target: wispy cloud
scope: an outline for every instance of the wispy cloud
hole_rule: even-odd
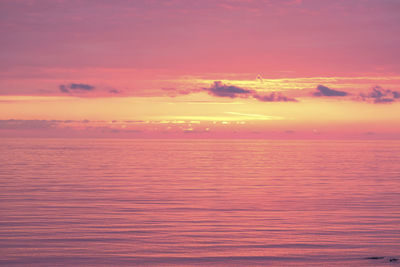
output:
[[[138,125],[143,124],[143,121],[103,121],[101,120],[93,121],[85,119],[83,120],[28,120],[10,119],[8,120],[0,120],[0,130],[55,130],[66,129],[79,131],[86,130],[106,132],[106,131],[116,133],[128,133],[139,132]]]
[[[186,95],[199,92],[203,90],[201,89],[178,89],[170,87],[166,87],[162,88],[162,91],[166,92],[166,95],[170,97],[176,97],[182,95]]]
[[[260,120],[281,120],[285,119],[284,117],[276,116],[265,115],[259,114],[239,113],[241,112],[223,112],[226,114],[236,115],[242,117],[246,117],[247,119]]]
[[[47,129],[56,127],[58,125],[59,121],[53,120],[15,120],[11,119],[9,120],[0,120],[0,129]]]
[[[265,102],[296,102],[299,100],[282,95],[282,93],[278,92],[279,93],[272,92],[271,94],[267,95],[260,95],[255,93],[251,96],[254,98],[260,101]]]

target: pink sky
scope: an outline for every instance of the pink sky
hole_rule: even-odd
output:
[[[200,136],[247,137],[255,135],[262,138],[287,138],[320,137],[323,132],[329,137],[335,136],[359,138],[397,138],[400,134],[400,96],[400,55],[397,50],[400,45],[400,2],[395,0],[365,0],[335,1],[305,0],[259,1],[255,0],[195,1],[106,1],[50,0],[36,1],[0,0],[0,29],[1,33],[0,76],[0,136],[35,136],[39,135],[70,136],[101,136],[109,130],[116,135],[150,137],[163,137],[167,131],[173,136],[184,136],[189,131]],[[64,122],[90,120],[90,122],[78,123]],[[219,87],[215,87],[215,81],[220,81]],[[66,134],[66,127],[72,131]]]

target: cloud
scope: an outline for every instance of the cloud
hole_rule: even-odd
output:
[[[213,85],[209,88],[205,88],[209,93],[209,94],[220,97],[227,97],[231,98],[242,97],[247,97],[253,92],[250,90],[244,89],[236,86],[230,85],[226,85],[219,81],[215,81]]]
[[[369,92],[365,93],[360,93],[350,100],[357,101],[363,101],[371,103],[380,104],[386,104],[395,102],[400,100],[400,92],[388,89],[385,89],[379,86],[374,86]],[[349,93],[342,91],[335,90],[319,84],[317,88],[318,92],[313,93],[314,96],[329,96],[327,97],[336,96],[348,96]]]
[[[395,91],[388,89],[384,89],[380,86],[376,86],[371,89],[371,91],[365,94],[366,93],[360,93],[359,96],[358,100],[375,103],[391,103],[400,100],[400,93],[399,91]]]
[[[267,95],[261,95],[255,94],[251,95],[256,99],[263,102],[297,102],[297,100],[296,99],[285,96],[280,93],[278,93],[272,92],[271,94]]]
[[[119,94],[122,92],[119,90],[115,89],[111,89],[110,88],[109,93],[114,94]]]
[[[77,84],[73,83],[71,84],[70,85],[70,89],[75,90],[85,90],[90,91],[94,89],[95,87],[91,85],[85,84]]]
[[[91,91],[95,89],[95,87],[91,85],[87,84],[79,83],[72,83],[68,85],[60,85],[59,88],[62,93],[69,93],[72,91],[78,92],[87,91]]]
[[[115,134],[124,133],[142,133],[142,130],[134,129],[120,129],[104,126],[102,127],[89,127],[93,130],[97,130],[103,133],[111,133]]]
[[[61,92],[65,93],[69,93],[69,91],[67,87],[68,86],[62,85],[60,85],[59,88]]]
[[[227,112],[229,111],[223,113],[228,114],[237,115],[243,117],[247,117],[247,119],[264,120],[280,120],[285,119],[284,117],[274,116],[259,114],[240,113],[238,112]]]
[[[319,91],[312,94],[315,96],[329,96],[327,97],[336,96],[347,96],[348,94],[347,92],[335,90],[322,85],[318,85],[316,89]]]
[[[47,129],[56,127],[58,125],[59,121],[53,120],[17,120],[11,119],[9,120],[0,120],[0,129]]]
[[[263,102],[297,102],[297,100],[283,95],[279,92],[273,92],[269,94],[263,95],[258,94],[255,90],[250,90],[246,89],[236,86],[223,84],[222,82],[218,81],[214,81],[213,85],[209,88],[203,88],[211,95],[219,97],[225,97],[234,98],[239,97],[244,98],[253,97],[253,98]]]
[[[182,95],[186,95],[203,91],[203,89],[185,89],[167,88],[162,88],[162,90],[166,92],[166,95],[170,97],[174,97]]]

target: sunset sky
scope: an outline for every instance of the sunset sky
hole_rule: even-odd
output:
[[[26,136],[32,137],[209,138],[260,138],[295,139],[307,138],[400,139],[400,0],[163,0],[123,1],[85,0],[0,0],[0,137]]]

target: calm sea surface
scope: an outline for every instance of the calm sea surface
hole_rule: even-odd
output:
[[[0,144],[0,264],[11,266],[117,266],[141,265],[164,266],[172,265],[253,266],[400,266],[400,260],[390,262],[390,258],[400,258],[400,141],[260,141],[226,140],[124,140],[1,139]],[[368,257],[385,257],[378,259],[368,259]]]

